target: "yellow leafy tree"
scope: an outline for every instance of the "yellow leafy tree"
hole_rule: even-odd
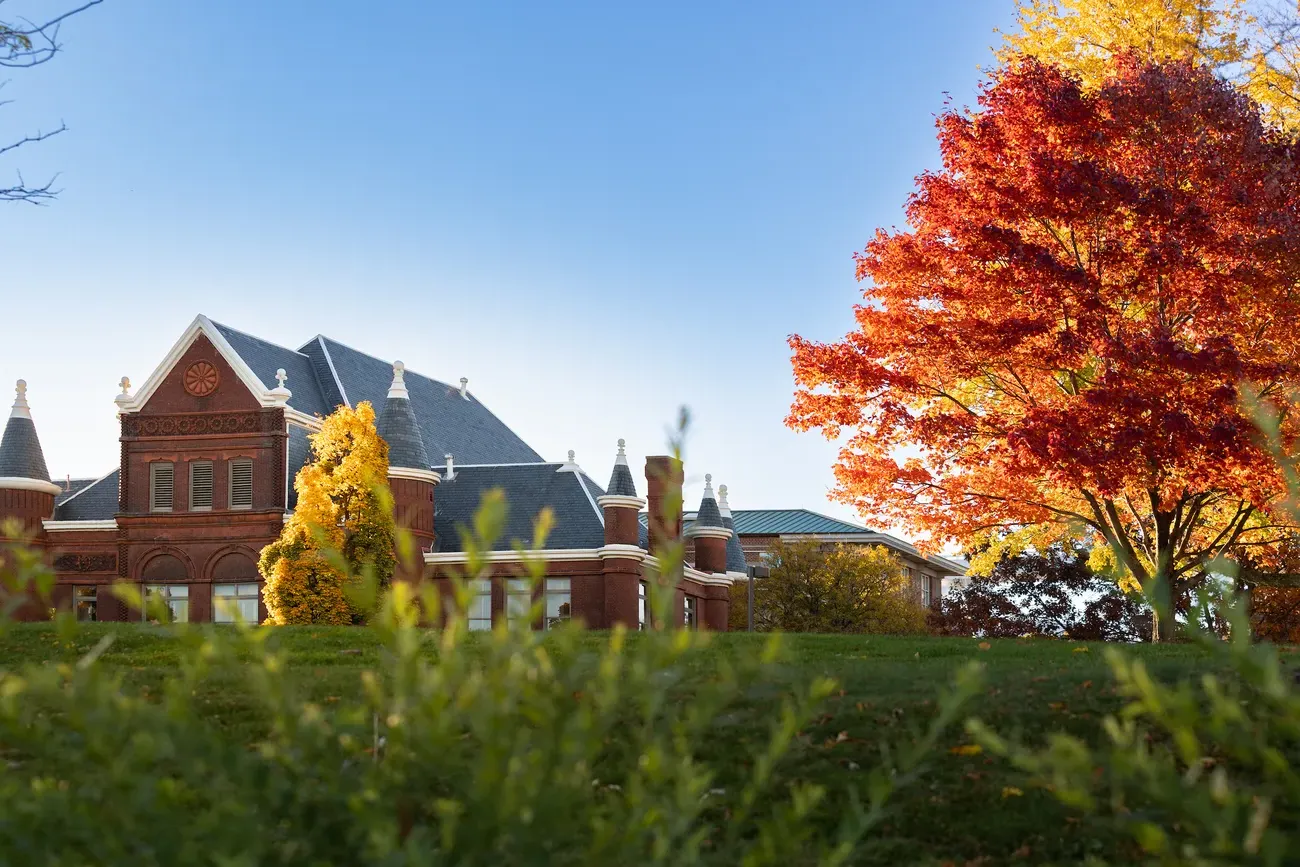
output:
[[[1006,35],[998,59],[1005,61],[1020,53],[1067,67],[1078,74],[1086,86],[1095,86],[1106,78],[1108,65],[1116,54],[1132,50],[1154,61],[1189,60],[1212,68],[1260,104],[1267,121],[1293,132],[1300,130],[1300,4],[1293,0],[1164,0],[1017,0],[1017,30]]]
[[[271,621],[280,624],[346,624],[359,621],[361,614],[349,600],[345,587],[365,574],[373,575],[381,588],[389,585],[395,566],[395,528],[391,499],[387,486],[388,446],[376,431],[374,410],[368,402],[361,402],[353,409],[342,405],[324,421],[320,432],[310,436],[312,459],[296,476],[297,505],[277,541],[263,549],[258,567],[265,581],[264,597]]]

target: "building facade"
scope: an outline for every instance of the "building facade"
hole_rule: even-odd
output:
[[[539,629],[570,618],[596,628],[649,626],[646,600],[653,581],[674,586],[673,620],[691,627],[726,630],[735,542],[710,487],[690,528],[690,558],[671,575],[661,575],[658,556],[683,530],[683,521],[640,523],[639,514],[663,515],[663,503],[679,501],[683,467],[669,455],[647,458],[642,498],[620,443],[607,488],[600,487],[574,460],[545,461],[469,392],[466,378],[458,387],[432,380],[319,335],[296,349],[279,346],[198,316],[138,391],[124,378],[116,402],[120,428],[119,464],[100,478],[51,480],[22,380],[0,443],[0,521],[45,554],[57,577],[51,598],[32,601],[21,610],[26,619],[44,619],[53,608],[74,609],[82,619],[121,621],[144,618],[144,613],[120,601],[112,586],[123,582],[165,601],[173,619],[199,622],[266,619],[257,564],[261,549],[275,539],[295,504],[294,477],[310,458],[310,436],[335,407],[369,400],[377,412],[379,434],[387,441],[395,518],[418,542],[421,560],[398,578],[444,582],[466,566],[461,534],[488,490],[502,489],[509,504],[507,525],[483,572],[473,576],[470,628],[484,628],[525,611],[538,593],[545,598]],[[547,507],[555,513],[555,528],[541,549],[517,551],[514,543],[531,539],[534,520]],[[544,562],[546,578],[536,589],[524,579],[523,558]]]

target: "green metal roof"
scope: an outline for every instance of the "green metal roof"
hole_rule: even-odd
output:
[[[771,509],[767,510],[732,510],[737,535],[824,534],[852,534],[873,532],[866,527],[826,516],[806,509]]]

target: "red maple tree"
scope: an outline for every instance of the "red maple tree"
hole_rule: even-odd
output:
[[[1100,543],[1120,571],[1184,600],[1221,556],[1268,570],[1270,549],[1296,529],[1277,507],[1286,487],[1242,397],[1247,387],[1280,409],[1283,435],[1289,438],[1300,359],[1300,155],[1296,143],[1263,126],[1256,105],[1209,72],[1189,64],[1150,65],[1124,56],[1101,88],[1086,91],[1067,72],[1026,58],[1002,69],[983,87],[978,111],[948,110],[937,121],[943,168],[921,175],[906,208],[908,230],[879,231],[856,260],[859,280],[870,281],[853,333],[831,344],[790,337],[797,391],[787,424],[799,430],[819,429],[830,439],[850,430],[835,469],[839,496],[873,519],[905,526],[937,545],[954,541],[970,547],[993,542],[985,567],[1009,550],[1071,536]]]

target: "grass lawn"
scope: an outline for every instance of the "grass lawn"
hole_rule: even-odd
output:
[[[973,639],[801,635],[786,637],[786,654],[769,681],[755,686],[751,701],[758,711],[751,719],[719,721],[716,739],[709,746],[723,786],[729,769],[742,767],[767,734],[761,713],[781,690],[829,674],[841,685],[782,772],[786,778],[822,782],[833,795],[823,810],[828,826],[838,814],[840,797],[864,770],[879,761],[878,740],[904,738],[933,712],[934,698],[957,667],[974,658],[986,664],[986,691],[969,709],[1002,732],[1035,739],[1056,729],[1094,738],[1099,718],[1119,705],[1102,654],[1103,646],[1050,641],[992,640],[985,650]],[[864,864],[1071,863],[1095,854],[1122,864],[1132,855],[1124,841],[1059,807],[1048,793],[1031,788],[998,759],[949,751],[967,742],[961,730],[952,731],[921,782],[897,797],[888,827],[868,845]],[[0,659],[5,667],[62,660],[93,645],[105,632],[115,632],[115,642],[102,661],[122,671],[129,688],[154,691],[176,666],[178,643],[167,631],[149,626],[90,624],[79,634],[72,647],[60,645],[51,624],[16,625],[0,636]],[[276,628],[269,641],[288,652],[301,691],[321,703],[358,692],[360,671],[377,663],[380,648],[373,633],[356,628]],[[264,723],[237,677],[213,683],[201,698],[215,723],[233,734],[254,739]],[[1182,678],[1200,672],[1207,662],[1197,649],[1186,644],[1130,647],[1160,679]],[[757,654],[765,638],[741,633],[714,636],[713,653]],[[605,636],[593,632],[587,640],[595,647]]]

